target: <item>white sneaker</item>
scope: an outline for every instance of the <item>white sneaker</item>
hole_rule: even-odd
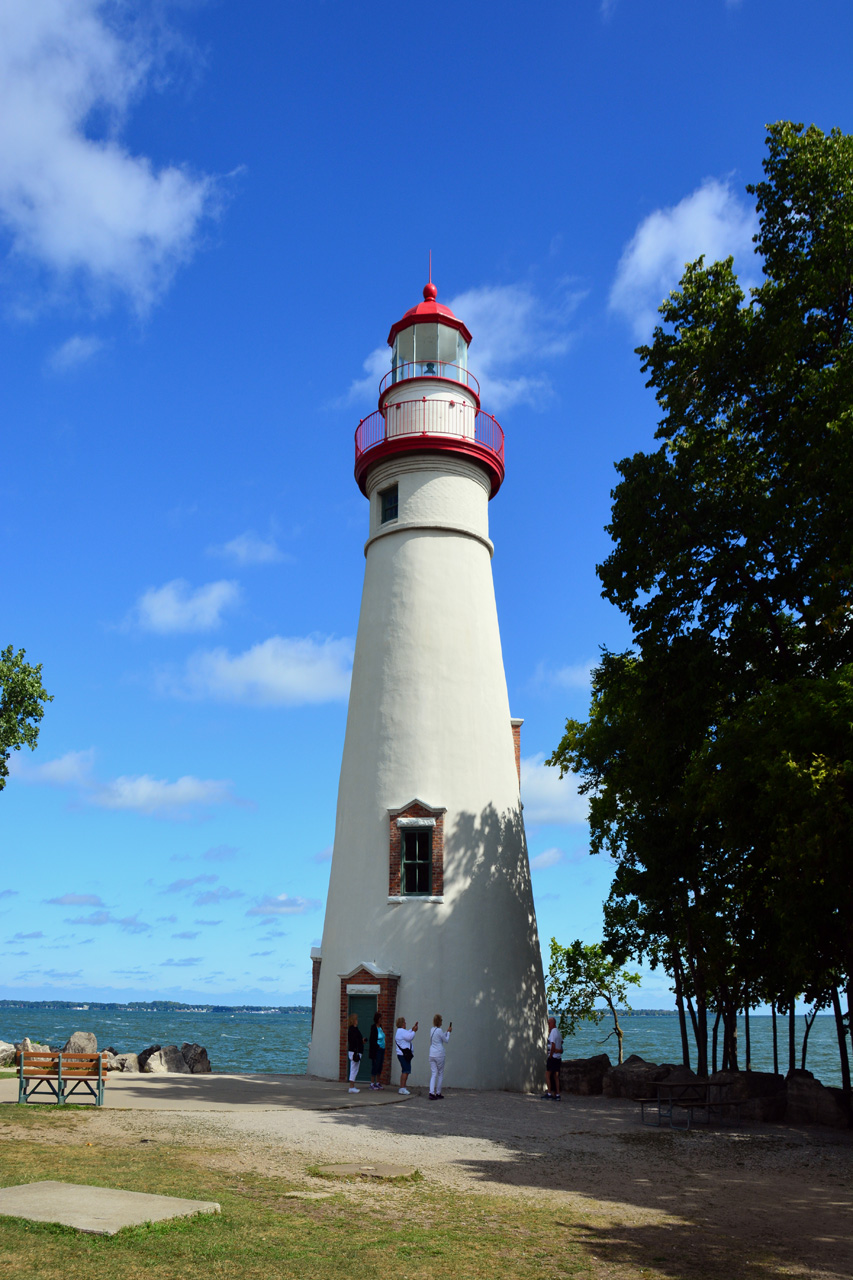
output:
[[[407,1088],[401,1087],[398,1091],[399,1094],[404,1095],[410,1095],[410,1092]]]
[[[358,1088],[352,1087],[347,1091],[351,1094],[357,1094],[360,1092]]]

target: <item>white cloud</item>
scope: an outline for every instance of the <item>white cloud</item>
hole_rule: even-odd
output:
[[[237,536],[221,546],[213,546],[207,549],[209,554],[221,556],[240,566],[246,566],[275,563],[293,559],[279,548],[274,537],[264,538],[250,530]]]
[[[93,894],[85,894],[67,893],[57,897],[45,900],[49,905],[72,906],[81,906],[104,907],[101,897]]]
[[[222,844],[209,849],[203,853],[202,858],[205,860],[214,862],[229,861],[234,859],[239,851],[237,847]]]
[[[219,886],[215,889],[206,891],[195,898],[193,903],[197,907],[202,907],[210,905],[219,905],[224,901],[245,896],[242,891],[230,889],[224,886]]]
[[[708,179],[675,206],[654,211],[641,222],[620,258],[608,305],[630,322],[638,340],[648,339],[658,319],[657,309],[664,297],[677,286],[686,265],[704,254],[707,263],[729,257],[753,259],[752,237],[758,229],[755,211],[736,196],[728,180]]]
[[[53,372],[60,373],[68,372],[91,359],[103,348],[103,342],[98,338],[94,336],[73,335],[53,351],[48,359],[48,366]]]
[[[540,663],[535,671],[534,684],[568,690],[584,689],[589,690],[591,686],[591,675],[594,665],[591,661],[586,663],[572,664],[557,668],[549,668],[544,663]]]
[[[542,870],[550,868],[559,864],[564,861],[565,856],[562,850],[556,847],[552,847],[535,856],[530,859],[530,866],[532,870]]]
[[[273,897],[268,895],[246,911],[246,916],[277,917],[287,915],[302,914],[308,911],[316,909],[322,904],[317,900],[290,896],[286,894],[281,894]]]
[[[9,774],[25,784],[44,784],[61,787],[68,786],[86,786],[91,784],[95,750],[91,748],[86,750],[69,752],[58,758],[36,764],[14,755],[9,762]]]
[[[141,629],[161,634],[183,633],[213,630],[220,626],[222,611],[237,604],[240,594],[239,585],[233,581],[221,580],[193,589],[185,579],[175,579],[158,588],[150,588],[142,594],[130,616]]]
[[[586,823],[588,819],[588,803],[585,797],[578,796],[576,784],[571,774],[560,780],[558,769],[544,765],[545,755],[541,752],[521,760],[521,795],[524,805],[524,816],[527,823],[554,825],[569,825]]]
[[[469,290],[452,298],[447,305],[472,333],[469,367],[480,383],[484,408],[501,411],[521,402],[537,405],[551,396],[551,383],[541,364],[565,354],[572,340],[570,321],[584,294],[571,288],[567,280],[559,284],[552,301],[544,299],[528,284],[483,286]],[[374,349],[364,361],[365,376],[352,382],[345,401],[363,403],[376,400],[380,380],[390,368],[390,349],[385,346]]]
[[[183,892],[200,884],[214,884],[219,878],[216,874],[203,874],[189,878],[183,878],[172,882],[161,892],[165,893],[170,893]]]
[[[158,169],[148,156],[131,154],[119,139],[119,127],[131,104],[150,84],[156,61],[154,37],[143,34],[143,23],[134,22],[132,35],[119,27],[126,9],[97,0],[5,0],[0,9],[0,221],[10,238],[12,258],[45,269],[57,278],[81,277],[102,296],[116,292],[126,295],[139,312],[145,312],[168,285],[177,267],[195,252],[201,219],[214,210],[214,180],[171,163]],[[104,120],[103,136],[96,136],[93,121]],[[158,66],[158,79],[164,84],[164,67]]]
[[[311,860],[319,865],[331,861],[333,856],[333,845],[329,845],[324,848],[314,853]]]
[[[188,659],[183,676],[177,681],[164,680],[164,689],[177,695],[253,705],[302,705],[344,700],[348,697],[353,653],[351,640],[319,637],[289,638],[274,636],[240,654],[232,655],[223,648],[197,652]]]
[[[192,811],[235,801],[231,782],[227,780],[204,780],[188,775],[173,782],[157,779],[147,774],[138,776],[121,776],[99,787],[90,797],[90,802],[100,808],[165,817],[180,818],[188,816]]]

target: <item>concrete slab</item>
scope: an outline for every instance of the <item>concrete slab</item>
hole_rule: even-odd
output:
[[[364,1088],[357,1094],[349,1094],[347,1083],[322,1080],[307,1076],[266,1073],[184,1075],[177,1074],[157,1075],[113,1072],[108,1075],[104,1093],[104,1107],[136,1110],[211,1111],[273,1110],[288,1109],[328,1111],[387,1105],[413,1100],[398,1094],[396,1088],[376,1091]],[[18,1083],[16,1079],[0,1079],[0,1103],[17,1103]]]
[[[380,1162],[373,1164],[343,1163],[318,1166],[318,1171],[321,1175],[329,1177],[350,1177],[357,1176],[381,1179],[390,1179],[413,1176],[416,1171],[414,1166],[405,1166]]]
[[[111,1235],[129,1226],[181,1217],[221,1212],[218,1203],[53,1181],[43,1181],[0,1189],[0,1216],[14,1216],[33,1221],[63,1224],[90,1234]]]

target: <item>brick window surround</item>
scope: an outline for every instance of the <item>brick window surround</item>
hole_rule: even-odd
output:
[[[389,810],[389,898],[404,897],[401,880],[402,860],[402,833],[407,827],[432,826],[432,848],[431,891],[430,895],[416,895],[425,899],[441,897],[443,893],[444,837],[444,822],[445,808],[435,808],[415,799],[401,809]]]
[[[349,974],[340,976],[340,1025],[339,1080],[346,1081],[348,1077],[347,1035],[349,1010],[349,986],[367,986],[377,989],[377,1010],[382,1016],[382,1025],[386,1039],[386,1051],[380,1081],[386,1085],[390,1084],[392,1064],[396,1061],[393,1053],[396,1012],[396,1003],[399,974],[379,973],[372,967],[361,966]],[[364,1038],[364,1054],[368,1054],[369,1028],[358,1027]]]

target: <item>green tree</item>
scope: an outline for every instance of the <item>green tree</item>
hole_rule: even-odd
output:
[[[613,1020],[618,1049],[618,1063],[623,1063],[623,1032],[619,1022],[619,1011],[631,1013],[628,1003],[628,985],[639,985],[641,979],[639,973],[632,973],[616,964],[605,952],[601,944],[584,944],[578,939],[565,948],[551,938],[550,964],[546,989],[549,1006],[557,1015],[561,1032],[565,1035],[573,1035],[578,1021],[590,1021],[598,1025],[609,1013]],[[603,1000],[605,1008],[598,1005]]]
[[[11,751],[27,744],[33,751],[37,743],[40,722],[44,713],[44,704],[54,699],[43,688],[40,664],[34,666],[25,662],[25,649],[15,653],[11,645],[0,651],[0,790],[4,789],[8,775],[8,762]]]
[[[769,127],[763,181],[751,187],[760,221],[755,244],[765,278],[747,297],[728,261],[688,264],[678,289],[663,303],[652,342],[637,349],[662,412],[655,449],[620,461],[609,529],[615,548],[598,570],[605,596],[631,620],[636,649],[631,655],[604,654],[595,678],[589,723],[572,722],[549,763],[581,773],[590,794],[593,843],[618,859],[606,916],[606,946],[665,964],[697,1024],[703,1001],[724,1019],[724,1060],[733,1061],[736,1009],[767,998],[790,1008],[797,994],[830,990],[839,1028],[844,1086],[853,982],[850,881],[844,869],[853,821],[849,692],[853,678],[853,525],[847,512],[853,477],[853,137],[781,121]],[[836,993],[846,987],[845,1014]]]

